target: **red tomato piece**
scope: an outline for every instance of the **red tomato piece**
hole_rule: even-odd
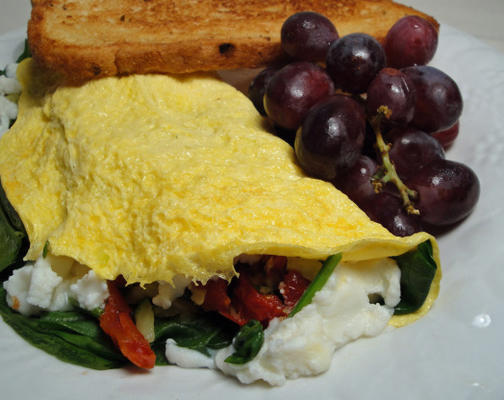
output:
[[[280,292],[282,295],[285,306],[289,307],[293,307],[298,301],[310,283],[308,279],[304,278],[302,274],[294,270],[290,270],[285,274],[283,282],[280,283],[279,288]]]
[[[254,288],[245,274],[242,274],[238,280],[237,284],[233,291],[232,304],[238,312],[248,320],[253,319],[260,321],[263,325],[267,325],[270,320],[276,317],[281,317],[286,316],[283,304],[279,297],[273,294],[261,294]]]
[[[124,299],[114,282],[108,281],[109,296],[106,303],[104,311],[100,318],[100,326],[104,332],[110,336],[123,355],[135,365],[141,368],[149,369],[154,367],[156,357],[148,342],[136,327],[131,317],[131,312],[130,308]]]
[[[244,316],[232,307],[227,311],[220,311],[219,313],[224,317],[228,319],[241,326],[245,325],[249,320]]]
[[[227,294],[228,282],[222,278],[218,278],[209,280],[204,287],[206,291],[203,306],[204,310],[215,311],[228,311],[231,304],[231,300]]]
[[[269,256],[264,266],[265,282],[267,286],[276,288],[281,281],[283,277],[286,272],[287,264],[287,257],[281,256]]]
[[[228,288],[228,282],[221,278],[209,280],[204,287],[206,291],[203,306],[204,309],[208,311],[216,311],[225,317],[239,325],[245,325],[248,321],[231,306],[231,300],[227,292]]]

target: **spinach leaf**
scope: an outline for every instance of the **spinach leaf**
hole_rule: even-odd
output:
[[[68,311],[64,312],[60,311],[54,311],[43,315],[39,319],[39,323],[48,328],[60,329],[61,330],[66,330],[96,339],[100,339],[102,335],[102,331],[97,321],[90,318],[80,311]]]
[[[315,277],[296,304],[292,310],[287,317],[291,317],[294,315],[307,305],[310,304],[316,292],[320,290],[325,284],[342,258],[342,253],[338,253],[328,257]]]
[[[225,362],[233,364],[245,364],[254,358],[260,350],[264,341],[264,335],[263,328],[260,322],[256,320],[250,320],[247,324],[243,325],[237,335],[233,343],[235,350],[235,352],[226,358]]]
[[[400,282],[401,290],[401,302],[395,307],[394,314],[399,315],[411,313],[417,311],[423,304],[428,294],[436,272],[437,266],[432,255],[432,246],[430,241],[425,241],[418,246],[416,250],[413,250],[395,258],[396,261],[401,271],[401,278]]]
[[[170,365],[166,357],[165,350],[166,352],[166,345],[165,341],[158,341],[160,342],[155,342],[151,343],[151,348],[154,352],[156,356],[155,366],[165,366]]]
[[[111,342],[102,332],[97,321],[80,312],[49,312],[40,317],[26,317],[10,309],[6,301],[6,291],[0,287],[0,314],[5,322],[9,325],[22,337],[28,342],[65,362],[100,370],[120,367],[126,364],[124,357],[116,350]]]
[[[18,261],[22,256],[22,250],[25,237],[25,234],[12,228],[4,212],[0,207],[0,272]]]
[[[239,330],[237,325],[229,320],[225,318],[220,318],[219,323],[220,329],[211,337],[207,344],[208,348],[215,350],[223,348],[228,346],[232,343],[233,339],[236,335]]]
[[[28,247],[27,235],[23,225],[19,217],[7,198],[0,182],[0,271],[1,271],[14,264],[22,262],[22,258],[26,252]]]
[[[13,207],[10,203],[7,198],[4,190],[1,184],[1,179],[0,181],[0,204],[12,227],[16,230],[26,235],[26,231],[22,222],[19,216]]]
[[[27,38],[26,40],[25,38],[24,47],[22,54],[17,58],[16,63],[19,63],[25,59],[31,57],[31,55],[32,57]]]
[[[155,323],[155,339],[152,347],[157,356],[156,361],[160,366],[168,363],[165,357],[164,352],[165,343],[168,338],[174,339],[178,346],[187,348],[198,351],[210,357],[210,349],[219,349],[230,345],[237,331],[237,326],[216,313],[199,313],[184,317],[176,316],[169,318],[156,318]]]

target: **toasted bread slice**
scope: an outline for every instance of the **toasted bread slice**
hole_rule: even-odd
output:
[[[304,0],[197,0],[32,0],[32,12],[28,27],[29,42],[34,58],[45,67],[60,72],[72,83],[105,76],[154,72],[173,73],[259,67],[274,63],[282,57],[280,42],[280,29],[286,18],[295,12],[311,10],[323,14],[332,20],[341,36],[354,32],[365,32],[382,41],[391,26],[400,18],[408,14],[422,15],[439,28],[434,19],[413,9],[388,0]]]

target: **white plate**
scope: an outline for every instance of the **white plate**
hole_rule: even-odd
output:
[[[360,340],[347,346],[336,353],[330,371],[321,376],[291,381],[281,388],[272,388],[259,384],[246,387],[216,372],[207,370],[186,370],[175,367],[159,367],[150,372],[127,369],[107,371],[94,371],[63,363],[26,343],[0,321],[0,392],[2,398],[87,399],[95,396],[101,399],[201,399],[208,398],[233,399],[310,399],[317,395],[320,399],[504,399],[504,393],[504,262],[503,228],[504,224],[504,123],[504,56],[470,36],[445,25],[441,31],[439,47],[436,58],[432,63],[452,76],[460,86],[465,102],[459,138],[446,157],[469,164],[478,174],[481,184],[481,197],[476,210],[464,223],[439,239],[444,274],[440,296],[431,312],[417,323],[371,339]],[[15,58],[22,48],[25,30],[21,29],[0,37],[0,65]]]

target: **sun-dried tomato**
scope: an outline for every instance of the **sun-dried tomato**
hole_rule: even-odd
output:
[[[149,369],[154,367],[156,357],[148,342],[136,327],[131,317],[131,310],[114,282],[108,281],[109,294],[104,311],[100,318],[100,326],[105,333],[109,335],[124,356],[130,360],[131,362],[139,367]]]
[[[288,307],[293,307],[298,301],[310,283],[308,279],[304,278],[300,272],[294,270],[290,270],[284,275],[284,280],[280,283],[279,288],[280,292],[282,295],[284,304]]]
[[[203,308],[208,311],[216,311],[225,317],[240,325],[244,325],[252,319],[260,321],[265,327],[274,317],[286,317],[308,286],[310,282],[297,271],[286,271],[287,258],[279,256],[268,256],[262,265],[247,269],[243,267],[240,270],[240,276],[234,279],[231,284],[220,278],[209,280],[204,287],[205,291],[205,298],[203,304]],[[279,288],[281,296],[277,295]]]
[[[264,266],[264,271],[266,279],[266,284],[270,287],[276,289],[283,278],[287,270],[287,257],[281,256],[269,256]]]
[[[204,287],[205,291],[205,297],[203,307],[206,311],[217,311],[223,316],[227,318],[241,326],[249,322],[231,306],[231,300],[227,292],[228,288],[228,282],[220,278],[209,280]]]
[[[267,325],[270,320],[276,317],[281,317],[286,316],[286,312],[284,310],[284,306],[280,298],[274,294],[262,294],[258,292],[250,282],[246,274],[242,274],[239,279],[233,291],[232,302],[233,307],[237,310],[239,314],[243,316],[247,321],[253,319],[260,321],[263,325]]]
[[[228,282],[221,278],[216,278],[208,281],[204,287],[205,289],[205,296],[203,306],[204,309],[208,311],[228,311],[231,304],[231,300],[227,294]]]

